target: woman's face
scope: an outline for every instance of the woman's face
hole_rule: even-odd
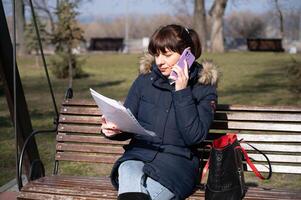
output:
[[[157,56],[155,56],[155,61],[158,67],[158,68],[163,75],[167,77],[169,76],[172,70],[172,67],[176,64],[180,57],[180,54],[176,52],[169,50],[167,48],[165,53],[159,52],[161,53]]]

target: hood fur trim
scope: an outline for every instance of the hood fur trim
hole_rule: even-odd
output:
[[[199,72],[199,77],[198,82],[205,85],[216,85],[217,87],[219,76],[219,72],[216,65],[211,61],[208,60],[204,60],[202,63],[203,68],[204,69]]]
[[[139,65],[140,63],[139,70],[139,74],[146,74],[151,72],[152,63],[153,64],[155,63],[155,59],[151,54],[147,53],[146,53],[140,58]]]
[[[217,68],[218,68],[212,61],[208,60],[204,60],[202,63],[203,68],[204,69],[199,72],[198,82],[201,84],[206,85],[213,85],[217,86],[218,82],[219,76],[220,75]],[[151,72],[151,68],[155,61],[154,57],[148,53],[145,53],[140,59],[139,73],[142,74],[146,74]]]

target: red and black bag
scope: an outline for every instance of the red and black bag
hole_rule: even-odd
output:
[[[253,146],[247,143],[249,145],[253,148],[260,153],[264,155],[267,160],[269,167],[269,173],[267,177],[263,177],[252,162],[244,148],[239,145],[243,141],[238,141],[237,134],[229,133],[213,141],[211,148],[210,156],[203,170],[202,179],[205,175],[209,167],[209,172],[207,182],[205,186],[205,199],[208,200],[238,200],[243,198],[246,192],[246,188],[245,184],[244,175],[243,161],[244,159],[256,175],[261,179],[270,179],[272,172],[271,164],[267,156],[262,152]]]

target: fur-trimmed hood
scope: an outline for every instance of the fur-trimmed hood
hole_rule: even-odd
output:
[[[203,68],[199,73],[198,77],[198,81],[200,84],[209,85],[213,85],[217,86],[219,78],[219,72],[216,65],[211,61],[207,60],[205,60],[201,63]],[[153,56],[147,53],[141,57],[140,62],[139,73],[142,74],[146,74],[151,72],[152,65],[154,64],[155,60]]]

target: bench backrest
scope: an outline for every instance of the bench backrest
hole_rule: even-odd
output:
[[[206,142],[200,145],[200,152],[208,152],[209,150],[203,148],[204,144],[226,132],[233,132],[240,131],[238,136],[256,147],[267,154],[272,164],[273,172],[301,174],[301,108],[291,107],[246,106],[232,105],[218,105],[214,122],[210,131],[210,137]],[[112,164],[124,152],[121,146],[128,143],[128,141],[112,141],[105,138],[100,134],[100,121],[101,113],[95,103],[91,101],[70,99],[64,101],[61,108],[59,121],[55,159],[58,161],[75,161],[97,163],[107,163]],[[263,156],[254,151],[244,144],[242,144],[246,149],[256,165],[259,171],[267,171]]]
[[[233,131],[239,131],[238,137],[249,143],[265,153],[268,157],[272,164],[272,168],[273,172],[286,173],[294,173],[301,174],[301,108],[285,106],[253,106],[231,105],[218,105],[214,123],[211,131],[226,130],[226,132]],[[264,157],[256,152],[250,147],[242,142],[242,146],[247,150],[250,157],[255,160],[254,162],[258,169],[261,171],[267,172],[266,162]]]

